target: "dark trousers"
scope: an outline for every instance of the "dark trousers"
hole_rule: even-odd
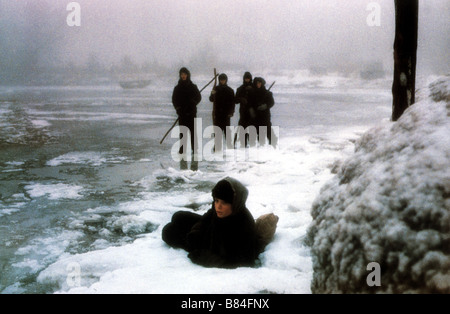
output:
[[[184,126],[188,128],[190,132],[190,136],[192,153],[193,155],[195,151],[197,151],[195,146],[194,148],[194,140],[195,132],[194,134],[195,128],[195,116],[191,117],[180,116],[179,119],[179,127]],[[187,155],[187,151],[183,151],[183,146],[181,146],[179,152],[180,154],[184,154]],[[180,139],[182,139],[184,133],[180,133]]]
[[[271,145],[273,141],[272,136],[272,129],[271,116],[270,112],[266,112],[264,113],[258,114],[256,118],[256,126],[258,138],[258,142],[259,141],[263,143],[265,142],[265,138],[260,138],[260,131],[259,127],[265,127],[266,132],[262,135],[267,138],[270,146]],[[275,141],[277,140],[276,138]]]
[[[176,248],[181,248],[189,251],[187,243],[187,235],[191,230],[194,225],[199,222],[202,216],[191,212],[185,211],[179,211],[174,214],[170,223],[165,226],[162,231],[162,239],[170,246]]]
[[[216,117],[213,123],[214,126],[218,126],[221,129],[223,138],[225,139],[225,143],[227,144],[227,148],[232,148],[232,139],[227,139],[226,135],[226,131],[227,127],[229,127],[231,123],[231,118],[227,116],[216,116]],[[215,150],[220,151],[222,151],[223,141],[222,142],[218,148],[215,148]]]

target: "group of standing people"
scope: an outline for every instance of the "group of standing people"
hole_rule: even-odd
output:
[[[240,117],[238,125],[243,127],[245,129],[251,126],[255,127],[259,138],[260,134],[260,127],[266,127],[266,134],[270,145],[274,144],[272,141],[272,134],[270,131],[272,127],[270,110],[274,105],[273,93],[267,90],[265,80],[260,77],[252,78],[252,74],[250,72],[246,72],[243,77],[243,83],[237,90],[235,100],[236,104],[240,104]],[[248,144],[248,134],[246,134],[245,144],[246,148]]]
[[[238,124],[245,129],[254,125],[259,139],[260,133],[260,127],[266,127],[264,136],[267,136],[269,144],[273,144],[271,128],[272,128],[270,110],[274,105],[274,101],[273,94],[265,87],[266,83],[264,79],[260,77],[253,78],[251,72],[245,72],[243,79],[243,83],[235,92],[232,88],[228,86],[228,79],[227,75],[223,73],[218,76],[219,84],[212,89],[209,99],[213,104],[212,116],[213,125],[219,127],[226,139],[226,130],[231,124],[231,117],[234,115],[236,103],[240,105],[239,112],[240,116]],[[179,125],[187,127],[192,135],[194,134],[194,120],[197,114],[197,106],[200,102],[202,97],[198,88],[191,80],[191,76],[190,71],[184,67],[179,70],[179,81],[172,94],[172,102],[179,118]],[[194,140],[194,136],[191,136],[191,147],[196,151]],[[237,137],[233,139],[227,139],[228,146],[234,139],[233,146],[236,144]],[[245,146],[249,146],[249,136],[246,132]],[[188,166],[182,160],[180,168],[184,169]],[[197,164],[192,164],[191,169],[196,170]],[[182,147],[179,154],[183,154]]]
[[[230,126],[230,120],[234,113],[236,104],[240,104],[239,112],[240,116],[238,125],[246,129],[251,126],[254,126],[259,138],[259,127],[266,127],[269,131],[272,127],[270,110],[274,105],[273,93],[266,89],[266,83],[264,79],[260,77],[253,78],[251,72],[245,72],[243,79],[243,84],[237,89],[235,94],[232,88],[228,87],[228,78],[226,74],[219,74],[219,85],[212,90],[209,100],[213,103],[213,124],[220,127],[226,135],[226,127]],[[271,132],[266,132],[268,138],[269,144],[272,144]],[[249,143],[248,138],[250,134],[246,133],[245,146],[247,147]],[[237,139],[237,133],[234,139],[234,145]],[[226,139],[230,141],[233,139]]]

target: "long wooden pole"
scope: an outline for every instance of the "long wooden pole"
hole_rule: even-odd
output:
[[[212,120],[213,126],[215,123],[215,110],[216,106],[215,95],[214,96],[213,108],[212,113]],[[215,90],[217,86],[217,78],[218,74],[217,73],[216,68],[214,68],[214,76],[215,78],[214,83],[213,90]]]
[[[166,133],[160,142],[161,145],[165,139],[172,130],[175,127],[179,120],[179,118],[176,119],[176,120],[170,128]],[[210,81],[199,91],[200,93],[209,86],[212,82],[216,80],[217,76],[216,74],[215,77]]]

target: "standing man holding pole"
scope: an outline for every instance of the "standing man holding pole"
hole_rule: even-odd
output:
[[[228,79],[226,74],[223,73],[219,75],[219,85],[214,87],[209,98],[212,103],[213,101],[213,125],[218,126],[221,130],[226,139],[226,143],[228,143],[227,147],[232,147],[231,142],[232,139],[227,139],[226,136],[226,128],[230,126],[231,117],[234,115],[235,107],[235,96],[234,92],[232,88],[227,85]],[[222,146],[217,150],[221,151]]]
[[[183,126],[188,128],[190,135],[192,155],[191,170],[196,171],[198,168],[198,161],[193,157],[198,148],[195,145],[194,137],[195,135],[195,120],[197,113],[197,106],[200,102],[202,98],[198,87],[192,83],[190,71],[184,67],[179,70],[179,80],[178,85],[174,88],[172,96],[172,102],[178,116],[180,128]],[[186,148],[181,145],[179,153],[182,155],[180,163],[180,170],[187,170],[187,155]],[[180,140],[184,134],[180,132]]]

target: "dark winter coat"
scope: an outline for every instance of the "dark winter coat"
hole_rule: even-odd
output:
[[[225,126],[229,125],[230,117],[234,115],[235,107],[235,96],[234,92],[232,88],[225,84],[226,85],[220,85],[215,87],[216,94],[210,94],[210,101],[213,102],[213,113],[214,125]]]
[[[253,89],[253,85],[251,80],[248,84],[244,80],[243,85],[242,85],[237,89],[236,94],[236,103],[241,105],[240,106],[239,112],[240,114],[239,125],[244,127],[245,128],[252,124],[252,117],[250,113],[249,95],[250,95]]]
[[[197,111],[197,106],[200,102],[202,98],[198,88],[195,84],[192,83],[189,71],[186,69],[183,70],[188,73],[188,77],[186,81],[180,79],[177,86],[175,86],[172,96],[172,102],[175,109],[181,121],[188,118],[192,119],[196,117]]]
[[[268,91],[264,85],[259,88],[254,87],[251,92],[249,96],[249,104],[256,114],[255,119],[255,125],[258,129],[259,126],[271,126],[271,115],[270,110],[274,105],[274,100],[272,92]],[[261,105],[265,104],[266,108],[263,110],[261,110]]]
[[[248,190],[238,181],[231,178],[225,178],[231,185],[234,191],[233,206],[233,213],[229,216],[225,218],[218,218],[213,205],[211,209],[193,226],[190,232],[187,236],[187,243],[189,254],[189,258],[195,263],[208,267],[234,268],[242,266],[254,266],[258,253],[256,232],[254,219],[245,204],[248,194]]]

